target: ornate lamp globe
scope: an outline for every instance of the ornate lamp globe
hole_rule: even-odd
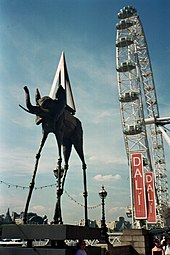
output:
[[[99,195],[101,199],[105,199],[107,195],[107,193],[105,189],[104,190],[104,186],[102,186],[102,188],[99,193]]]

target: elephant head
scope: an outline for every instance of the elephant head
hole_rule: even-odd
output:
[[[30,98],[29,90],[28,90],[27,86],[24,87],[26,102],[27,109],[26,109],[20,105],[21,108],[32,114],[35,114],[36,116],[36,123],[37,125],[41,123],[43,119],[53,119],[57,120],[62,113],[63,113],[66,103],[66,93],[63,87],[60,85],[56,93],[55,99],[53,99],[48,96],[41,97],[39,90],[37,88],[35,97],[36,105],[32,105]]]

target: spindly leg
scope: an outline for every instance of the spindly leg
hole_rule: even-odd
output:
[[[53,223],[56,224],[63,224],[61,213],[61,189],[58,189],[57,187],[57,200],[55,209],[54,218],[53,217],[54,221]]]
[[[41,155],[41,152],[47,138],[48,134],[44,133],[42,138],[38,152],[36,155],[36,159],[39,159]]]
[[[87,190],[87,186],[86,169],[87,167],[85,162],[83,150],[83,140],[82,133],[83,135],[82,130],[80,125],[78,130],[77,128],[77,133],[74,139],[74,145],[75,149],[77,152],[82,162],[83,175],[84,189],[84,190],[83,194],[85,203],[85,226],[88,226],[88,218],[87,201],[87,197],[88,195]],[[79,129],[79,133],[78,131]]]
[[[56,137],[57,142],[58,146],[59,155],[58,159],[58,163],[56,171],[57,171],[57,200],[55,209],[54,218],[54,224],[63,224],[62,220],[61,209],[61,197],[62,193],[61,182],[61,171],[62,167],[61,165],[62,161],[61,152],[61,137],[58,137],[58,135],[55,135]]]
[[[65,165],[64,166],[64,171],[62,181],[62,192],[64,189],[64,185],[66,177],[67,171],[69,167],[68,163],[69,161],[70,156],[72,147],[72,143],[70,139],[64,139],[63,144],[63,152]]]
[[[37,172],[39,160],[40,158],[41,152],[47,138],[47,134],[44,134],[40,144],[40,147],[37,154],[36,155],[36,161],[34,170],[31,182],[30,181],[29,192],[27,199],[25,207],[23,222],[25,225],[27,222],[27,214],[29,205],[31,198],[35,183],[36,172]]]
[[[86,165],[84,157],[83,146],[83,133],[82,128],[80,123],[77,123],[78,126],[77,127],[73,140],[74,147],[82,162],[82,168],[85,169],[86,169],[87,166]]]

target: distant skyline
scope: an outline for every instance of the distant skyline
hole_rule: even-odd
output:
[[[48,95],[50,90],[62,50],[64,51],[77,111],[76,116],[81,120],[84,132],[84,148],[87,165],[88,185],[89,220],[97,220],[101,218],[100,198],[98,194],[103,184],[107,191],[106,206],[106,217],[107,222],[114,220],[119,216],[126,217],[125,211],[130,202],[130,190],[129,169],[124,144],[121,123],[117,86],[115,49],[117,14],[123,6],[131,5],[136,8],[143,25],[149,50],[156,87],[160,116],[170,116],[170,102],[169,76],[170,64],[169,58],[170,52],[170,23],[169,18],[170,4],[168,0],[135,1],[103,0],[15,0],[0,0],[0,87],[1,91],[0,96],[0,181],[4,181],[0,185],[0,214],[5,214],[8,208],[19,213],[24,210],[28,189],[22,187],[28,187],[32,176],[35,160],[41,137],[41,127],[35,125],[34,117],[21,110],[19,104],[25,106],[25,100],[23,86],[28,85],[33,103],[36,88],[38,87],[42,95]],[[47,215],[50,222],[53,217],[56,199],[55,180],[53,170],[56,165],[58,153],[54,136],[50,135],[42,154],[36,180],[35,187],[52,186],[34,190],[29,210],[40,215]],[[83,184],[81,163],[73,149],[70,164],[70,168],[67,175],[62,202],[63,219],[64,223],[74,223],[79,219],[84,218],[84,210],[80,204],[84,204],[83,193]],[[168,184],[170,184],[170,147],[164,142],[166,160],[168,175]]]

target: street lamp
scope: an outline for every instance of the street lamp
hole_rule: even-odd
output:
[[[61,212],[61,196],[63,192],[62,187],[62,179],[64,174],[64,170],[61,166],[57,168],[58,169],[53,170],[55,178],[56,178],[57,182],[57,189],[56,191],[57,195],[57,199],[55,211],[54,216],[54,222],[52,223],[57,224],[63,224]]]
[[[102,212],[101,227],[101,241],[104,243],[109,243],[108,238],[107,229],[105,221],[105,199],[107,195],[107,193],[105,189],[104,190],[104,186],[102,186],[102,188],[99,193],[99,195],[101,199]]]

